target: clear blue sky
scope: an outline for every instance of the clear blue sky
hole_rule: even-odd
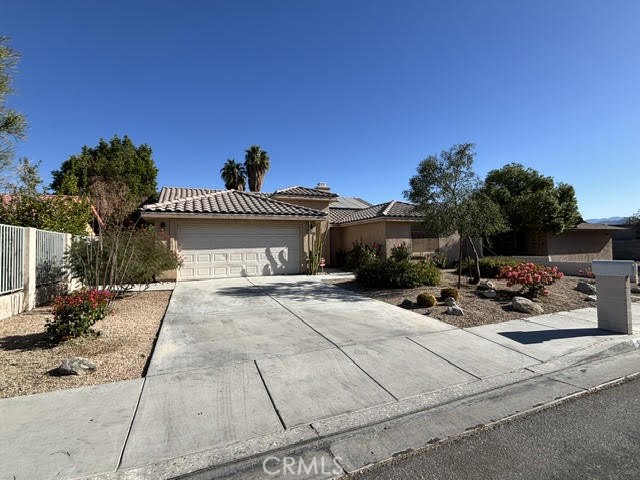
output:
[[[575,186],[582,214],[587,218],[631,214],[640,208],[640,1],[371,1],[295,0],[283,1],[19,1],[4,1],[0,11],[0,33],[11,36],[22,58],[11,104],[27,115],[30,126],[28,139],[17,152],[42,162],[45,175],[86,144],[95,145],[100,137],[128,134],[134,142],[150,144],[159,170],[159,185],[222,187],[218,172],[227,157],[243,160],[244,149],[256,142],[269,152],[273,163],[263,190],[299,184],[311,186],[323,180],[340,194],[360,196],[375,203],[400,198],[420,159],[461,142],[477,143],[476,171],[481,175],[508,162],[519,162]]]

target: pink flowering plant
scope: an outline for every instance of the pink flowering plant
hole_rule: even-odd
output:
[[[563,278],[563,273],[559,271],[556,266],[550,267],[539,265],[529,262],[524,262],[514,266],[503,266],[500,270],[497,278],[507,279],[507,286],[521,285],[521,293],[526,296],[533,298],[541,296],[548,296],[549,292],[546,287],[553,284],[559,279]]]
[[[51,311],[53,318],[46,323],[47,332],[59,340],[93,333],[92,327],[97,321],[106,317],[110,309],[110,303],[113,297],[111,291],[92,289],[86,289],[66,295],[62,295],[55,298]]]

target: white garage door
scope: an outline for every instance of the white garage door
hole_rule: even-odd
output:
[[[180,280],[187,280],[213,278],[299,273],[300,265],[300,229],[295,226],[275,226],[261,227],[253,225],[219,225],[185,224],[178,227],[178,247],[183,260],[183,265],[180,270]]]

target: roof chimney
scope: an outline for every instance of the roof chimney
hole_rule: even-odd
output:
[[[316,186],[315,189],[323,192],[330,192],[330,188],[327,184],[323,182],[319,182]]]

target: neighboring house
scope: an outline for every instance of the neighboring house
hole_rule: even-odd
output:
[[[633,260],[640,261],[640,225],[617,225],[615,230],[611,231],[612,239],[613,258],[619,260]]]
[[[334,260],[338,251],[351,249],[358,242],[381,245],[383,255],[387,256],[394,245],[404,242],[417,253],[426,254],[457,247],[457,237],[444,239],[430,238],[421,229],[420,216],[416,214],[412,205],[395,201],[373,206],[361,199],[341,196],[331,192],[327,184],[319,184],[314,188],[296,186],[278,190],[272,193],[164,187],[157,203],[142,206],[142,218],[155,224],[157,230],[163,232],[169,240],[171,248],[179,252],[184,264],[175,276],[180,280],[261,275],[301,273],[305,271],[310,230],[324,232],[328,229],[324,250],[328,265]]]
[[[556,235],[549,233],[532,233],[527,235],[526,250],[523,254],[533,256],[545,256],[552,262],[590,262],[595,259],[612,259],[612,231],[620,228],[601,224],[592,224],[583,222],[573,228],[566,229],[563,233]]]

